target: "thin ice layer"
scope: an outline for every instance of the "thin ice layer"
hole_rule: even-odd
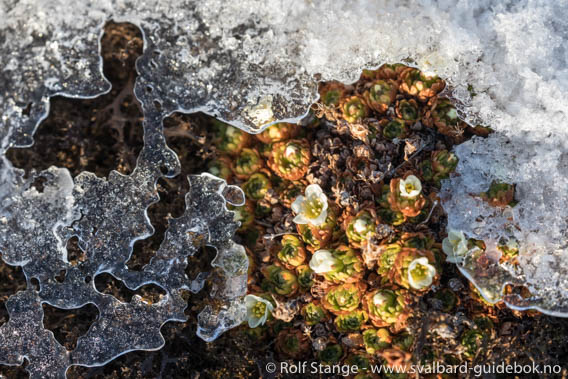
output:
[[[10,316],[9,321],[0,327],[0,363],[14,365],[22,364],[25,356],[29,361],[28,370],[33,378],[48,377],[63,377],[69,365],[100,366],[129,351],[159,349],[165,344],[159,328],[167,321],[185,321],[184,309],[188,306],[181,291],[190,290],[191,281],[185,273],[187,257],[195,254],[204,244],[215,247],[218,253],[214,262],[231,286],[215,298],[220,310],[208,307],[200,318],[199,327],[204,339],[210,340],[226,329],[242,322],[245,313],[238,311],[239,300],[246,292],[248,262],[244,249],[230,241],[238,225],[233,219],[233,213],[226,208],[225,193],[241,194],[232,198],[242,205],[245,197],[237,187],[228,186],[224,181],[207,174],[190,177],[190,190],[186,197],[186,208],[183,216],[170,220],[164,240],[149,263],[139,271],[127,269],[126,263],[131,256],[133,241],[151,234],[152,229],[146,216],[146,208],[157,200],[155,186],[156,174],[137,169],[132,175],[126,176],[113,171],[107,180],[85,172],[72,179],[67,169],[52,167],[25,180],[21,170],[14,170],[13,181],[2,184],[9,187],[9,195],[2,201],[0,225],[0,251],[7,264],[22,266],[29,288],[11,296],[6,304]],[[77,348],[68,352],[43,325],[42,302],[64,309],[79,308],[91,302],[99,309],[99,316],[86,333],[78,339]],[[136,296],[128,303],[122,303],[113,296],[101,293],[95,287],[95,277],[102,273],[109,273],[133,290],[150,283],[161,287],[166,293],[158,302],[151,304]],[[86,260],[74,265],[67,261],[66,241],[77,236],[81,249],[88,255]],[[39,292],[30,284],[34,278],[39,281]],[[38,176],[45,180],[41,188],[35,184]],[[61,282],[55,279],[63,270],[65,279]],[[226,308],[233,310],[228,321]]]
[[[58,93],[83,97],[96,95],[110,89],[101,72],[97,43],[106,20],[135,22],[145,34],[145,51],[137,65],[140,75],[137,88],[139,96],[161,103],[163,112],[203,110],[246,128],[255,129],[270,121],[301,117],[315,98],[315,79],[334,79],[346,82],[354,81],[362,68],[376,66],[383,62],[412,61],[425,70],[438,73],[457,87],[456,95],[478,112],[481,120],[494,124],[507,115],[514,116],[523,103],[536,110],[539,102],[555,103],[542,91],[565,91],[568,79],[564,63],[567,53],[563,45],[566,35],[565,7],[560,2],[475,2],[420,2],[313,1],[297,0],[293,2],[249,0],[239,2],[182,0],[156,3],[151,1],[98,1],[82,2],[25,0],[17,2],[2,0],[0,19],[0,60],[2,89],[0,96],[2,124],[13,128],[11,143],[28,144],[38,120],[45,116],[48,97]],[[472,100],[468,84],[477,95]]]

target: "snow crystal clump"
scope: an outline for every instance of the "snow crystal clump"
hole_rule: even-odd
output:
[[[561,138],[566,139],[568,135],[556,135],[556,139],[534,139],[528,136],[520,140],[498,133],[487,139],[476,138],[457,147],[456,151],[461,160],[458,165],[455,176],[443,187],[444,207],[449,215],[447,228],[462,231],[470,238],[484,240],[487,246],[486,254],[479,256],[472,255],[460,269],[475,283],[487,299],[494,302],[504,299],[511,306],[518,309],[534,308],[553,315],[568,315],[568,261],[566,257],[568,250],[568,219],[563,211],[568,203],[568,182],[566,174],[558,175],[558,169],[565,171],[568,157]],[[516,184],[515,194],[519,204],[502,208],[491,206],[477,195],[487,191],[493,180]],[[497,250],[497,244],[519,246],[518,265],[497,264],[502,252]],[[525,287],[532,293],[529,299],[513,296],[503,296],[503,288],[506,283]]]

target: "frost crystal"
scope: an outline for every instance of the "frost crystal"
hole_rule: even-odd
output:
[[[62,376],[69,365],[100,365],[132,349],[157,349],[164,343],[158,328],[167,320],[185,320],[180,289],[199,290],[202,277],[190,281],[183,272],[187,257],[205,242],[218,248],[217,264],[226,278],[213,291],[223,301],[200,314],[198,333],[208,341],[241,321],[246,311],[238,299],[246,285],[243,251],[229,242],[236,227],[220,193],[225,184],[207,175],[190,178],[193,187],[187,197],[185,215],[171,221],[165,239],[151,263],[139,272],[124,268],[134,242],[153,233],[146,215],[147,207],[158,199],[154,184],[161,177],[179,173],[179,160],[166,145],[161,123],[164,117],[174,111],[204,111],[249,131],[258,131],[267,123],[301,118],[316,97],[316,78],[354,82],[361,69],[375,67],[384,62],[409,61],[448,80],[461,112],[474,124],[491,125],[497,132],[485,140],[475,139],[458,147],[459,174],[444,185],[450,227],[487,242],[489,253],[501,238],[516,238],[521,248],[519,273],[505,266],[484,264],[472,257],[462,269],[492,301],[500,298],[503,283],[526,284],[534,296],[530,299],[505,299],[516,307],[536,307],[551,314],[568,315],[566,209],[568,202],[568,129],[565,124],[568,107],[567,2],[524,1],[507,3],[492,1],[306,1],[250,0],[231,2],[218,0],[161,2],[137,0],[70,1],[0,0],[0,250],[6,263],[23,266],[28,282],[35,278],[40,282],[40,292],[30,289],[13,295],[6,303],[11,319],[0,328],[0,362],[20,365],[25,355],[30,361],[28,369],[34,377]],[[144,108],[144,145],[135,171],[128,177],[113,171],[107,179],[85,172],[72,179],[66,169],[50,168],[27,179],[3,157],[8,148],[31,146],[35,129],[47,113],[50,97],[59,94],[72,97],[93,97],[109,91],[110,85],[102,75],[99,43],[104,23],[110,19],[138,24],[145,35],[144,53],[137,62],[138,76],[135,91]],[[70,354],[41,325],[42,301],[64,309],[95,303],[101,316]],[[108,272],[133,289],[152,282],[168,292],[160,302],[150,305],[137,301],[125,304],[94,289],[94,275]],[[499,211],[469,195],[485,191],[495,178],[517,184],[519,205]],[[71,267],[66,260],[65,242],[75,235],[89,258],[79,266]],[[45,177],[46,185],[41,193],[32,184],[36,176]],[[68,273],[63,284],[53,279],[62,269]]]

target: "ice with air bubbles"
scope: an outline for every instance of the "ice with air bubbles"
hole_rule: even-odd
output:
[[[0,327],[0,363],[21,364],[26,356],[32,377],[62,376],[70,365],[99,366],[130,350],[158,349],[164,343],[159,328],[166,321],[185,320],[181,290],[201,290],[200,278],[187,278],[183,271],[188,258],[203,242],[216,247],[219,253],[214,263],[225,274],[225,283],[214,289],[219,305],[202,311],[197,332],[208,341],[241,322],[244,312],[239,299],[246,291],[246,264],[242,249],[230,241],[236,226],[225,204],[239,195],[230,196],[225,183],[207,175],[191,177],[184,215],[171,221],[164,240],[152,261],[140,272],[124,268],[134,242],[154,233],[145,212],[158,199],[155,183],[160,177],[177,175],[180,161],[164,140],[161,121],[169,113],[203,111],[253,133],[278,120],[299,120],[317,97],[317,80],[355,81],[363,68],[373,68],[384,62],[407,62],[445,78],[461,113],[471,123],[491,126],[496,132],[486,139],[475,138],[455,148],[460,160],[456,175],[444,184],[444,202],[450,228],[462,230],[470,237],[485,240],[489,246],[503,237],[517,240],[521,249],[518,268],[494,264],[490,282],[473,260],[461,269],[492,302],[502,298],[501,288],[507,283],[527,285],[532,298],[504,298],[514,308],[536,308],[551,314],[568,316],[568,245],[566,207],[568,203],[568,49],[568,1],[454,1],[268,0],[264,1],[178,0],[163,2],[140,0],[61,1],[0,0],[0,252],[5,263],[22,266],[27,280],[38,279],[41,289],[16,293],[6,303],[11,319]],[[144,52],[137,63],[138,77],[134,91],[144,109],[144,144],[134,172],[127,176],[114,172],[104,179],[86,171],[73,178],[66,169],[53,167],[27,178],[5,158],[6,149],[31,146],[35,129],[48,112],[50,96],[61,95],[80,98],[93,97],[108,92],[111,86],[102,73],[98,46],[105,22],[112,20],[137,24],[144,34]],[[68,309],[94,303],[101,315],[86,335],[80,338],[76,349],[68,353],[41,324],[41,302]],[[100,293],[85,278],[107,271],[133,289],[150,282],[163,288],[167,295],[156,304],[124,303]],[[496,211],[475,197],[495,179],[517,184],[517,206]],[[88,259],[79,267],[70,267],[66,258],[65,241],[76,236]],[[47,180],[42,192],[32,185],[37,175]],[[61,270],[68,270],[64,283],[55,282],[53,278]],[[13,346],[15,334],[32,344]]]

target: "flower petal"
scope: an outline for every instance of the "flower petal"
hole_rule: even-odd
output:
[[[244,301],[247,308],[252,307],[258,302],[263,300],[265,300],[257,296],[250,294],[249,294],[245,296]]]
[[[448,234],[448,237],[452,244],[457,245],[457,243],[466,239],[464,234],[463,231],[451,230],[450,230]]]
[[[266,300],[265,299],[265,303],[267,308],[266,307],[267,311],[267,315],[269,311],[271,314],[274,309],[274,307],[270,301]]]
[[[319,226],[325,223],[325,221],[327,217],[327,210],[322,210],[322,211],[318,217],[314,219],[310,219],[309,222],[311,224],[315,226]]]
[[[454,247],[454,253],[459,256],[465,256],[468,252],[469,250],[467,245],[467,241],[460,241],[458,245]]]
[[[248,324],[250,328],[255,328],[261,324],[262,320],[262,319],[251,315],[251,316],[248,317]]]
[[[434,276],[436,275],[436,270],[434,266],[429,263],[427,257],[422,257],[413,260],[408,267],[407,276],[409,284],[412,288],[419,290],[429,287],[432,284]],[[425,267],[427,271],[425,276],[417,280],[413,277],[412,272],[417,265],[420,265]]]
[[[408,198],[412,198],[416,197],[420,194],[422,190],[422,186],[420,181],[415,175],[410,175],[405,179],[400,180],[399,185],[399,190],[402,197]],[[406,187],[409,183],[413,189],[409,192]]]
[[[305,199],[304,196],[300,195],[299,195],[291,205],[292,210],[297,214],[301,213],[303,208],[302,205]]]
[[[314,272],[319,274],[328,272],[333,271],[336,264],[337,260],[332,254],[329,250],[322,249],[315,252],[310,261],[309,266]]]
[[[367,220],[363,219],[357,219],[353,225],[354,231],[360,234],[366,231],[368,224]]]
[[[293,222],[297,224],[308,224],[310,220],[306,218],[304,214],[300,213],[294,217]]]
[[[323,209],[327,209],[328,207],[327,197],[323,192],[319,194],[318,194],[317,198],[322,202],[323,206],[322,210]]]
[[[452,255],[453,255],[454,247],[451,241],[449,236],[442,241],[442,247],[443,251],[448,257]]]
[[[308,186],[307,185],[305,192],[305,196],[309,198],[313,196],[318,196],[324,192],[318,184],[312,184]]]
[[[380,291],[373,296],[373,304],[377,307],[379,307],[383,305],[388,299],[389,298],[382,293]]]

